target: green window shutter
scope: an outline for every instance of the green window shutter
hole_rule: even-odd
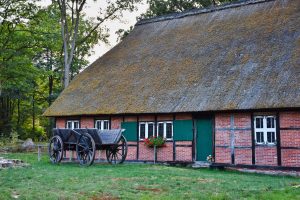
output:
[[[193,139],[193,121],[191,120],[175,120],[173,123],[173,139],[176,141],[192,141]]]
[[[126,137],[127,141],[137,141],[137,122],[122,122],[121,124],[121,128],[124,129],[126,129],[123,133],[124,136]]]

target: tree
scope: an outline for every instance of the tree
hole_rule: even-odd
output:
[[[39,82],[36,93],[36,98],[37,106],[41,106],[42,109],[48,107],[58,96],[62,89],[63,83],[62,79],[63,75],[63,43],[61,35],[60,18],[60,11],[58,8],[57,4],[52,4],[46,8],[40,9],[34,19],[30,21],[30,30],[35,33],[35,37],[39,42],[41,48],[36,54],[33,60],[36,67],[42,71],[41,77],[44,81]],[[70,77],[72,78],[88,65],[88,61],[86,59],[90,54],[91,49],[97,44],[100,39],[105,41],[107,35],[95,31],[79,46],[75,49],[73,62],[70,68]],[[78,41],[85,37],[86,31],[90,29],[93,25],[89,19],[82,17],[79,24],[78,31]],[[54,124],[53,118],[48,120],[43,120],[43,125],[46,129],[49,135]],[[67,14],[67,19],[70,24],[71,16]],[[38,108],[36,112],[40,112]]]
[[[32,62],[33,49],[37,48],[36,42],[31,39],[32,33],[26,29],[28,20],[32,19],[37,11],[37,7],[34,0],[0,0],[0,76],[0,133],[7,137],[11,132],[13,125],[14,112],[17,104],[18,113],[17,114],[17,126],[19,126],[21,118],[20,115],[20,102],[22,98],[25,98],[25,93],[30,93],[32,89],[32,80],[34,80],[38,71],[33,67]]]
[[[107,5],[105,9],[100,9],[99,14],[96,21],[92,22],[95,24],[86,31],[85,36],[80,39],[78,38],[78,34],[81,20],[83,17],[83,9],[86,4],[86,0],[55,0],[59,7],[61,15],[61,30],[63,43],[64,63],[64,87],[66,88],[70,81],[70,70],[77,47],[81,45],[87,40],[91,37],[94,32],[103,33],[105,36],[105,27],[102,27],[103,23],[109,20],[112,20],[122,16],[122,12],[126,10],[134,10],[134,4],[142,0],[124,0],[106,1]],[[69,21],[67,13],[70,13],[71,18]]]
[[[186,10],[211,6],[218,5],[225,2],[237,1],[235,0],[147,0],[148,5],[149,3],[149,8],[146,12],[146,13],[141,16],[141,18],[146,18],[158,16],[176,12],[182,12]]]

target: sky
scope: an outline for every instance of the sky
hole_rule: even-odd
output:
[[[101,56],[117,44],[117,41],[118,35],[114,34],[117,30],[122,29],[127,30],[136,23],[136,17],[143,13],[147,10],[148,6],[146,3],[146,0],[144,0],[142,3],[137,5],[137,11],[135,11],[131,12],[127,11],[123,13],[123,18],[120,20],[116,20],[105,23],[105,24],[110,31],[109,44],[105,44],[101,42],[97,45],[94,47],[93,52],[91,56],[87,58],[90,63],[91,63]],[[90,17],[94,18],[98,16],[98,12],[100,7],[105,8],[106,2],[106,0],[96,0],[98,1],[91,0],[87,0],[86,7],[85,5],[84,11],[88,17]],[[41,0],[40,5],[42,6],[46,6],[50,4],[52,0]]]

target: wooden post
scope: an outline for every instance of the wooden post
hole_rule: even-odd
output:
[[[72,161],[73,153],[73,151],[69,151],[69,157],[70,155],[69,160]]]
[[[42,160],[41,159],[41,145],[38,145],[38,161]]]
[[[154,145],[154,164],[156,163],[157,157],[156,159],[157,155],[156,150],[156,145]]]
[[[235,140],[234,119],[234,115],[232,114],[230,118],[230,140],[231,156],[231,164],[235,164],[235,143],[234,139]]]
[[[101,160],[101,156],[102,152],[103,151],[99,150],[99,158],[98,159],[100,163]]]

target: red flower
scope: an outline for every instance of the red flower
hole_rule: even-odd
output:
[[[154,136],[152,137],[151,135],[151,137],[144,139],[144,142],[146,146],[150,147],[154,147],[154,146],[159,147],[163,147],[167,146],[165,144],[166,140],[163,138],[159,136],[158,137]]]

